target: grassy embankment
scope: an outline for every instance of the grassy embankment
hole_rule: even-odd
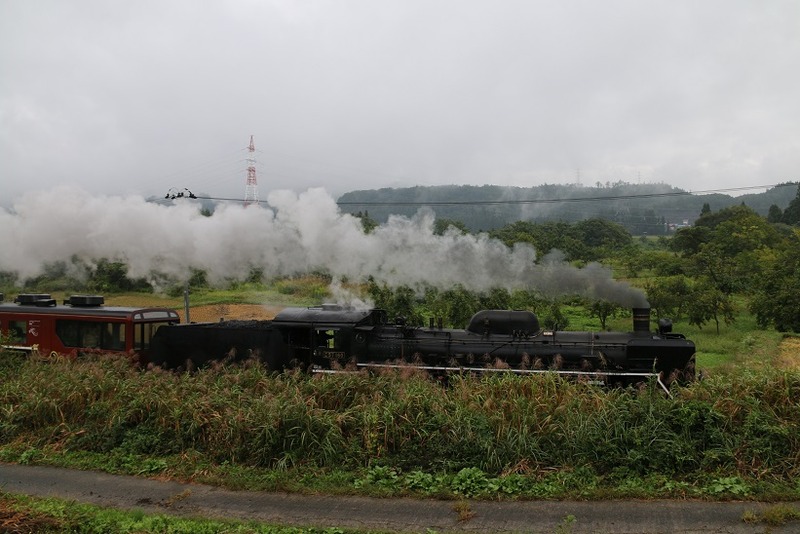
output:
[[[254,522],[211,520],[177,517],[166,514],[145,514],[141,510],[123,511],[54,499],[35,498],[0,493],[0,532],[15,533],[58,533],[67,532],[75,534],[130,533],[211,534],[350,534],[380,534],[376,531],[327,528],[278,526]]]
[[[237,488],[370,494],[532,498],[682,497],[794,499],[800,495],[800,372],[767,365],[743,365],[716,373],[667,399],[655,389],[610,391],[549,376],[531,377],[504,376],[455,378],[446,388],[424,376],[381,375],[307,376],[299,374],[268,375],[258,364],[205,370],[190,375],[136,370],[122,360],[102,357],[76,362],[65,360],[43,362],[5,354],[0,365],[0,461],[43,463],[209,482]],[[741,355],[750,362],[776,358]]]

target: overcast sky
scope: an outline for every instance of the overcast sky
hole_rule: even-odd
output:
[[[500,184],[530,186],[545,183],[664,182],[690,190],[742,187],[800,179],[800,6],[796,0],[594,0],[590,1],[436,0],[238,0],[216,1],[0,0],[0,204],[9,204],[24,193],[66,184],[97,194],[164,195],[171,186],[222,197],[244,196],[249,136],[254,134],[260,197],[275,189],[323,187],[335,195],[354,189],[439,184]]]

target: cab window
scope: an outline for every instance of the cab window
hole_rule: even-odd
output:
[[[161,326],[171,324],[168,322],[154,322],[150,323],[138,323],[134,325],[134,350],[144,350],[149,348],[152,339],[156,332]]]

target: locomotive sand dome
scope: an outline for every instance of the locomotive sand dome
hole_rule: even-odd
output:
[[[334,372],[347,368],[400,368],[413,366],[436,373],[462,372],[513,372],[523,374],[548,372],[586,376],[604,382],[625,384],[655,377],[664,385],[676,380],[689,381],[694,378],[695,345],[681,334],[673,333],[670,321],[660,320],[658,331],[650,331],[650,308],[633,309],[633,332],[587,332],[542,330],[535,314],[527,311],[483,310],[474,315],[466,329],[445,329],[431,321],[427,328],[409,326],[402,319],[390,324],[384,309],[359,310],[336,305],[324,305],[306,308],[286,308],[271,321],[225,321],[214,323],[162,326],[153,338],[153,362],[168,367],[198,366],[217,360],[257,357],[271,369],[299,367],[315,372]]]
[[[534,313],[527,311],[484,310],[476,313],[471,319],[467,331],[474,333],[481,333],[486,335],[495,334],[513,334],[527,337],[536,333],[540,330],[538,318]]]

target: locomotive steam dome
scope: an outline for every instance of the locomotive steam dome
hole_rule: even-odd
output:
[[[515,333],[535,334],[541,330],[537,316],[533,313],[529,311],[485,310],[476,313],[472,318],[467,329],[470,332],[478,334],[488,334],[511,335]]]

